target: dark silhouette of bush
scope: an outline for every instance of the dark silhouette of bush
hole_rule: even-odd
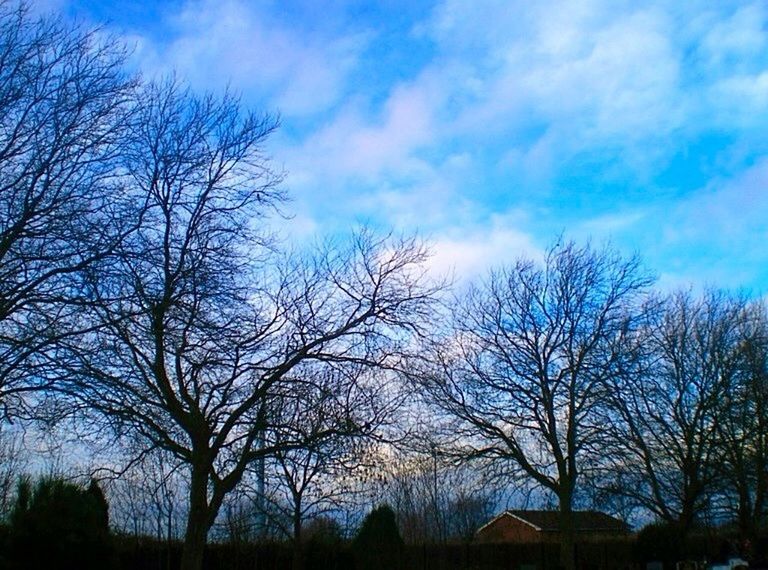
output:
[[[339,522],[332,518],[323,516],[319,516],[309,521],[305,526],[302,533],[307,543],[311,545],[315,544],[320,545],[339,546],[343,541],[343,533]]]
[[[374,570],[395,569],[399,567],[404,543],[397,524],[394,511],[386,504],[373,510],[365,519],[352,544],[356,565],[359,570]]]
[[[642,562],[659,561],[672,564],[682,559],[686,555],[685,538],[677,525],[666,523],[654,523],[646,526],[638,532],[637,539],[635,544],[636,552],[636,558]]]
[[[47,478],[39,481],[33,490],[28,480],[23,480],[19,483],[16,502],[11,514],[8,542],[8,569],[40,570],[54,568],[62,570],[91,570],[114,567],[108,524],[108,507],[103,494],[94,481],[88,490],[77,485],[58,479]]]
[[[7,556],[8,551],[9,547],[9,536],[10,530],[8,525],[0,523],[0,569],[8,568],[9,562]]]
[[[352,565],[350,560],[343,560],[345,556],[349,559],[349,549],[345,547],[341,525],[334,519],[323,515],[310,520],[306,525],[302,533],[305,540],[304,551],[304,570],[340,570],[344,568],[349,569]]]
[[[100,487],[95,479],[91,479],[90,483],[86,491],[94,500],[100,515],[98,523],[99,527],[105,529],[109,532],[109,510],[108,503],[102,489]]]

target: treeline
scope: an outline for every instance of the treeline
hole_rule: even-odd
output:
[[[573,529],[569,513],[586,499],[602,508],[626,514],[638,508],[675,527],[681,540],[698,524],[736,521],[743,540],[754,540],[765,518],[766,451],[766,368],[768,317],[764,303],[722,291],[655,293],[636,259],[625,259],[610,250],[565,243],[551,247],[542,263],[523,261],[493,273],[454,304],[449,331],[430,346],[413,376],[442,420],[450,451],[463,459],[474,458],[490,467],[508,468],[548,489],[560,508],[565,556],[572,560]]]
[[[271,166],[263,148],[279,119],[243,109],[236,95],[195,94],[176,79],[149,82],[127,72],[125,50],[118,41],[54,18],[32,18],[24,4],[0,2],[0,399],[3,424],[44,425],[49,432],[83,434],[109,448],[91,474],[104,480],[120,529],[182,540],[181,568],[200,569],[209,536],[249,541],[269,536],[289,537],[299,552],[307,531],[337,533],[356,527],[367,508],[384,500],[394,506],[408,542],[468,540],[505,497],[556,505],[562,514],[562,565],[572,569],[576,555],[571,510],[588,504],[626,517],[639,510],[671,524],[682,536],[701,523],[735,521],[743,539],[755,539],[763,528],[768,480],[766,429],[767,308],[758,300],[721,291],[658,293],[638,259],[623,257],[610,248],[559,241],[539,259],[521,259],[453,292],[427,272],[428,245],[415,238],[397,238],[366,230],[289,252],[274,235],[289,229],[281,173]],[[23,452],[14,438],[6,442],[0,489],[7,506]]]
[[[469,570],[478,568],[497,569],[524,566],[546,569],[560,567],[560,546],[555,542],[520,544],[487,544],[468,542],[406,544],[400,535],[394,512],[385,506],[371,512],[350,541],[330,533],[313,533],[299,549],[283,541],[229,541],[206,545],[203,567],[213,570],[231,570],[257,567],[266,570],[306,569],[331,570],[382,570],[419,568],[425,570]],[[87,488],[55,478],[46,478],[33,486],[23,482],[8,525],[0,525],[0,566],[11,570],[24,568],[32,570],[49,568],[54,559],[58,568],[152,568],[172,570],[180,567],[182,544],[179,540],[157,540],[149,537],[109,532],[108,507],[99,485],[93,480]],[[724,561],[737,555],[735,535],[722,529],[699,529],[682,540],[673,527],[652,524],[635,536],[611,537],[582,537],[576,544],[574,559],[577,567],[612,570],[641,567],[652,561],[672,568],[681,560]],[[754,546],[753,560],[759,568],[764,563],[768,542],[763,536]]]

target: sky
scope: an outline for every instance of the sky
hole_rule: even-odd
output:
[[[417,232],[432,241],[434,272],[453,270],[461,280],[523,255],[536,256],[560,235],[579,240],[607,241],[626,254],[638,252],[664,288],[711,286],[742,289],[764,296],[768,287],[768,3],[743,1],[499,0],[359,0],[181,0],[157,1],[37,0],[35,10],[51,10],[122,37],[132,48],[131,64],[147,78],[174,72],[199,91],[235,90],[248,108],[280,113],[282,125],[268,145],[274,164],[286,172],[285,188],[293,198],[286,230],[294,240],[343,231],[363,223],[401,233]]]

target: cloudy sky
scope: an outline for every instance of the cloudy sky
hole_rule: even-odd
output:
[[[219,90],[229,84],[249,106],[281,113],[282,129],[271,141],[270,154],[287,172],[286,187],[293,196],[291,235],[302,237],[341,230],[362,222],[402,231],[418,231],[434,241],[434,267],[467,275],[547,246],[560,233],[578,239],[610,240],[624,252],[638,251],[666,288],[688,284],[746,288],[759,295],[768,290],[768,3],[755,1],[655,1],[379,0],[186,0],[156,1],[40,0],[37,7],[105,26],[134,46],[133,63],[148,77],[174,70],[196,89]]]

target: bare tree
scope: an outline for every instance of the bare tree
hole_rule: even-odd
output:
[[[184,570],[200,569],[207,536],[225,497],[238,485],[249,465],[284,448],[286,444],[268,438],[278,430],[263,411],[273,397],[290,394],[297,366],[310,361],[388,367],[430,309],[432,290],[421,285],[418,274],[427,252],[415,241],[376,240],[365,233],[343,247],[327,247],[313,256],[277,256],[255,229],[269,206],[283,199],[260,148],[277,123],[271,116],[243,115],[235,98],[196,97],[172,82],[146,88],[127,166],[140,207],[141,228],[119,247],[115,256],[92,272],[94,335],[68,347],[74,378],[70,392],[125,430],[143,438],[147,447],[167,450],[186,466],[189,474],[188,514],[182,559]]]
[[[105,486],[110,505],[110,518],[113,529],[119,532],[136,536],[150,535],[152,531],[150,524],[145,514],[150,510],[149,499],[150,495],[142,487],[143,479],[136,479],[128,474],[121,479],[107,482]]]
[[[28,458],[25,453],[18,430],[8,426],[2,426],[0,430],[0,521],[6,521],[11,512],[14,496],[14,492],[18,481],[26,474],[28,467]]]
[[[613,447],[623,452],[612,456],[616,461],[610,468],[617,481],[611,490],[648,510],[661,519],[679,526],[683,536],[708,508],[708,503],[715,491],[723,454],[721,431],[726,401],[734,384],[739,365],[740,332],[744,313],[744,301],[714,291],[697,300],[691,293],[676,293],[661,301],[660,310],[649,314],[649,320],[636,337],[637,360],[625,376],[619,377],[612,402],[619,415],[612,424],[614,438]]]
[[[294,545],[294,568],[301,568],[303,564],[303,525],[309,519],[341,511],[346,506],[351,506],[355,494],[354,487],[344,483],[358,470],[366,467],[366,450],[370,442],[381,437],[381,431],[392,418],[399,402],[399,395],[384,383],[385,379],[358,365],[341,367],[309,365],[300,367],[288,385],[289,390],[271,402],[269,409],[273,433],[269,438],[277,449],[269,462],[267,483],[270,490],[266,512]]]
[[[574,531],[571,514],[579,477],[602,452],[605,440],[602,419],[606,387],[620,368],[629,334],[636,326],[639,301],[645,288],[651,283],[634,258],[626,260],[608,249],[598,250],[560,242],[547,252],[542,265],[523,258],[511,267],[498,270],[456,302],[450,331],[412,371],[413,377],[422,383],[426,398],[444,415],[451,431],[453,452],[466,459],[482,459],[511,464],[558,498],[562,535],[562,564],[573,569]]]
[[[721,413],[717,426],[721,453],[717,462],[722,479],[720,484],[728,513],[736,518],[742,539],[755,540],[765,518],[768,498],[768,316],[765,305],[759,301],[747,304],[740,318],[738,333],[731,339],[739,345],[731,347],[735,369],[729,370],[727,390],[720,399]]]
[[[281,531],[272,527],[264,515],[263,502],[255,500],[250,488],[248,474],[243,477],[243,483],[234,491],[228,495],[223,504],[219,520],[214,528],[218,527],[218,536],[228,543],[238,546],[268,540],[277,540],[282,536]]]
[[[378,502],[391,505],[397,516],[399,528],[406,543],[419,544],[453,541],[470,541],[479,527],[489,521],[496,506],[499,494],[493,481],[486,478],[486,473],[475,465],[458,464],[436,453],[423,453],[401,450],[390,457],[388,462],[379,467],[386,475],[383,489]]]
[[[170,556],[170,544],[181,537],[186,481],[180,472],[178,462],[174,462],[166,452],[156,451],[142,457],[118,473],[109,474],[103,469],[97,470],[97,474],[105,477],[106,491],[109,498],[112,520],[116,529],[124,533],[132,534],[137,537],[154,535],[159,542],[166,541],[169,547],[166,555]],[[118,453],[113,453],[111,458],[114,462],[118,457]]]
[[[443,491],[442,484],[436,490],[433,481],[433,462],[431,457],[393,450],[387,462],[381,465],[385,475],[385,481],[375,503],[391,505],[397,516],[399,528],[405,542],[413,544],[423,544],[436,541],[438,533],[437,524],[442,517],[434,509],[441,505],[437,496]]]
[[[81,272],[109,253],[129,229],[118,214],[122,203],[116,159],[130,114],[133,84],[123,71],[124,52],[118,44],[98,34],[70,27],[53,18],[33,19],[23,3],[0,1],[0,401],[4,417],[21,412],[24,393],[46,387],[54,363],[47,356],[56,337],[77,334],[71,315],[81,298]]]
[[[460,471],[466,478],[453,479],[459,484],[452,487],[453,491],[451,501],[447,506],[447,514],[446,519],[449,539],[469,542],[473,540],[478,529],[489,521],[494,514],[497,501],[497,494],[494,487],[478,479],[475,473]]]

